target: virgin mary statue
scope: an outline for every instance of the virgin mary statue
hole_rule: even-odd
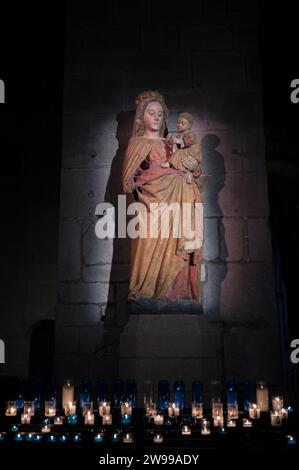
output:
[[[123,163],[122,180],[124,193],[132,193],[144,209],[141,221],[146,222],[145,234],[132,239],[130,284],[128,298],[133,300],[154,298],[169,301],[177,301],[188,299],[200,302],[200,264],[202,256],[203,230],[203,212],[201,188],[199,184],[200,169],[197,160],[188,154],[188,148],[176,150],[171,143],[170,139],[164,138],[167,123],[168,111],[162,95],[156,91],[145,91],[136,98],[136,112],[132,136],[128,144]],[[186,173],[172,167],[162,168],[161,164],[166,163],[173,152],[179,157],[187,170],[192,173],[192,183],[186,181]],[[181,227],[186,220],[191,228],[187,235]]]

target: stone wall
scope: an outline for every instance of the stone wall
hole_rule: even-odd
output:
[[[257,34],[258,13],[255,1],[192,1],[178,12],[171,3],[145,0],[134,5],[118,1],[99,3],[68,2],[68,35],[66,55],[64,111],[64,133],[62,175],[59,274],[59,298],[57,307],[56,372],[59,377],[72,376],[76,379],[104,377],[108,380],[118,376],[142,379],[149,375],[156,380],[160,378],[186,378],[189,387],[192,378],[204,377],[205,381],[230,378],[275,381],[278,377],[277,326],[272,272],[271,241],[268,220],[268,199],[264,152],[265,148]],[[157,89],[164,94],[170,113],[169,130],[174,131],[177,114],[185,109],[195,116],[194,128],[202,139],[203,171],[210,178],[204,193],[205,238],[202,274],[203,288],[203,316],[129,316],[125,301],[128,287],[130,239],[99,240],[95,235],[96,205],[106,200],[116,206],[117,195],[121,193],[120,174],[123,155],[131,132],[135,95],[145,89]]]

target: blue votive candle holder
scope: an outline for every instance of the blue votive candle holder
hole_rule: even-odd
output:
[[[72,414],[67,416],[67,420],[68,424],[72,425],[76,425],[78,421],[77,415],[76,414]]]
[[[102,443],[104,439],[103,433],[99,433],[95,435],[94,436],[94,442],[97,443]]]
[[[57,440],[55,435],[49,435],[48,438],[48,442],[53,443],[57,441],[55,440]]]
[[[122,421],[121,419],[122,424],[130,424],[131,420],[131,416],[125,413],[126,414],[122,415]]]
[[[21,433],[18,433],[14,436],[14,440],[18,442],[23,441],[23,435]]]

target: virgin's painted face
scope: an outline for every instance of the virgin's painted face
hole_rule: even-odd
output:
[[[144,115],[144,124],[145,130],[152,131],[159,131],[161,128],[163,121],[163,110],[162,106],[159,102],[155,101],[151,102],[150,102],[146,108]]]

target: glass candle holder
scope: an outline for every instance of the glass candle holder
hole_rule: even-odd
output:
[[[160,380],[158,384],[158,405],[161,410],[167,410],[169,399],[169,382],[166,380]]]
[[[155,434],[153,438],[154,443],[159,444],[163,443],[163,435],[161,434]]]
[[[50,417],[54,417],[56,414],[56,401],[54,400],[47,400],[49,401],[45,401],[45,416]]]
[[[51,431],[51,426],[47,424],[45,425],[41,428],[41,432],[44,433],[50,433]]]
[[[230,428],[235,427],[236,427],[236,420],[228,419],[227,422],[227,427],[232,427]]]
[[[89,413],[93,413],[93,402],[91,401],[89,402],[82,402],[81,406],[82,408],[82,414],[83,416],[87,415],[88,411]]]
[[[62,416],[56,416],[54,419],[54,425],[62,425],[64,420],[64,417]]]
[[[277,427],[282,425],[282,416],[280,412],[276,411],[270,411],[270,418],[271,426]]]
[[[145,415],[149,417],[153,417],[153,416],[157,415],[157,408],[155,403],[147,403],[145,407]]]
[[[191,427],[188,425],[183,425],[182,428],[181,432],[183,436],[184,435],[191,435]]]
[[[76,413],[76,401],[72,402],[66,402],[65,405],[65,414],[66,416],[71,415],[75,415]]]
[[[185,386],[183,381],[181,380],[177,380],[174,382],[174,386],[173,393],[174,401],[178,408],[182,410],[185,408]]]
[[[30,424],[31,420],[31,415],[27,414],[21,414],[21,424]]]
[[[132,404],[129,402],[121,402],[121,415],[127,414],[130,415],[132,414]]]
[[[249,420],[245,418],[242,420],[243,426],[243,427],[250,428],[252,427],[252,421]]]
[[[8,416],[16,416],[17,414],[17,408],[16,401],[8,401],[6,402],[5,415]]]
[[[203,405],[202,403],[198,403],[194,402],[196,403],[192,403],[192,417],[195,417],[197,419],[201,419],[203,416]]]
[[[123,443],[129,444],[133,443],[133,437],[132,433],[125,433],[123,437]]]
[[[95,418],[94,414],[90,411],[88,411],[84,416],[84,424],[87,425],[94,425]]]
[[[272,396],[272,407],[273,411],[280,411],[283,407],[284,404],[283,397],[278,395],[274,395],[276,396]]]
[[[121,420],[122,424],[126,424],[124,425],[130,424],[131,420],[131,415],[125,414],[121,416],[123,417],[122,418]]]
[[[154,402],[154,391],[153,382],[150,380],[145,380],[142,385],[143,403],[144,408],[146,409],[146,407]]]
[[[164,416],[160,414],[156,414],[158,415],[154,416],[154,424],[157,425],[163,425],[164,421]]]
[[[213,418],[214,426],[217,427],[223,427],[224,425],[224,420],[223,416],[215,416],[217,417]]]
[[[111,406],[110,402],[106,401],[101,401],[99,405],[99,416],[109,415],[111,410]]]
[[[238,406],[239,405],[235,403],[227,406],[227,417],[230,419],[238,419],[239,415]]]
[[[102,418],[102,424],[105,425],[111,425],[112,423],[112,415],[110,414],[105,414],[107,415],[103,415]]]
[[[168,405],[168,416],[171,417],[175,417],[179,416],[180,412],[180,408],[179,408],[178,404],[174,403],[172,403]]]
[[[218,416],[223,417],[223,403],[213,402],[212,405],[212,417],[215,418]]]
[[[261,415],[261,411],[257,404],[253,403],[252,402],[249,406],[249,417],[252,419],[259,419]]]
[[[24,407],[23,414],[29,414],[30,416],[34,416],[35,414],[35,406],[34,401],[24,401]]]
[[[102,443],[104,440],[104,433],[102,432],[97,433],[95,436],[94,434],[94,439],[93,439],[95,443]]]
[[[202,403],[203,401],[203,386],[202,382],[198,380],[194,380],[193,382],[192,380],[192,403]]]

